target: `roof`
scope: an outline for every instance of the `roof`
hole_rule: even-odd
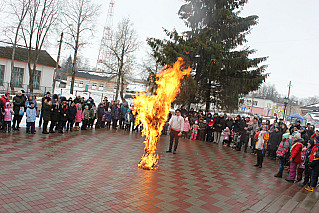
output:
[[[305,118],[299,114],[294,114],[287,117],[290,118],[295,118],[305,120]]]
[[[41,49],[39,58],[37,64],[52,67],[56,67],[56,61],[49,55],[47,51]],[[27,50],[26,48],[16,47],[15,58],[16,61],[28,62]],[[10,59],[11,61],[12,55],[12,49],[14,49],[10,46],[0,46],[0,58]],[[36,52],[33,49],[32,53]]]
[[[76,72],[76,73],[75,77],[87,79],[94,80],[98,80],[105,81],[110,79],[110,77],[104,77],[100,75],[93,74],[88,72]],[[71,76],[73,75],[69,75],[67,76]]]

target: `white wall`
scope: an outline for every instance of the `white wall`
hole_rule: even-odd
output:
[[[45,66],[41,65],[37,65],[37,70],[41,71],[40,87],[39,90],[35,90],[34,92],[40,92],[49,91],[52,89],[54,70],[54,68],[52,67]],[[0,89],[6,89],[7,84],[9,84],[11,77],[11,60],[5,59],[0,58],[0,65],[5,65],[4,82],[4,86]],[[24,68],[23,83],[23,88],[26,90],[29,83],[29,72],[27,63],[15,61],[14,66],[17,67]]]

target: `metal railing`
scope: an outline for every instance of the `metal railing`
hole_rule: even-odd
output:
[[[16,94],[18,91],[23,90],[27,93],[31,93],[30,92],[29,84],[22,84],[22,87],[15,87],[13,92],[11,91],[10,84],[8,82],[4,82],[3,85],[0,85],[0,94],[5,94],[3,93],[8,92]],[[42,96],[47,92],[49,91],[50,92],[52,91],[52,87],[39,86],[41,87],[37,88],[34,88],[33,90],[33,94],[37,96]]]

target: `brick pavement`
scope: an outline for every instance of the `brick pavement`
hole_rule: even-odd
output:
[[[215,144],[181,139],[176,155],[165,153],[169,140],[168,136],[162,136],[159,142],[158,151],[160,158],[159,169],[155,171],[140,170],[136,167],[143,152],[143,140],[139,133],[130,133],[119,130],[90,130],[65,134],[33,135],[26,135],[23,130],[17,133],[0,133],[0,212],[319,212],[319,191],[311,193],[307,192],[295,184],[288,183],[282,179],[277,179],[272,176],[277,170],[277,163],[265,158],[264,168],[260,169],[252,166],[255,162],[255,155],[239,152]]]

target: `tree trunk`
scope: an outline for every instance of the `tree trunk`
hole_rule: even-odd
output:
[[[121,77],[121,85],[120,96],[123,101],[124,99],[124,74],[122,74]]]
[[[16,31],[15,38],[13,45],[12,55],[11,60],[11,73],[10,86],[11,92],[13,95],[14,91],[14,61],[15,57],[16,45],[18,37],[18,34],[21,24],[19,24]]]
[[[119,89],[120,85],[121,73],[121,67],[118,74],[117,83],[116,92],[115,101],[117,101],[118,97]]]
[[[209,112],[211,103],[211,96],[210,98],[211,94],[211,84],[210,79],[208,84],[207,82],[206,99],[206,112]]]
[[[33,93],[34,79],[34,75],[36,67],[36,65],[35,63],[32,70],[31,65],[31,63],[28,63],[29,73],[29,89],[30,93]]]

